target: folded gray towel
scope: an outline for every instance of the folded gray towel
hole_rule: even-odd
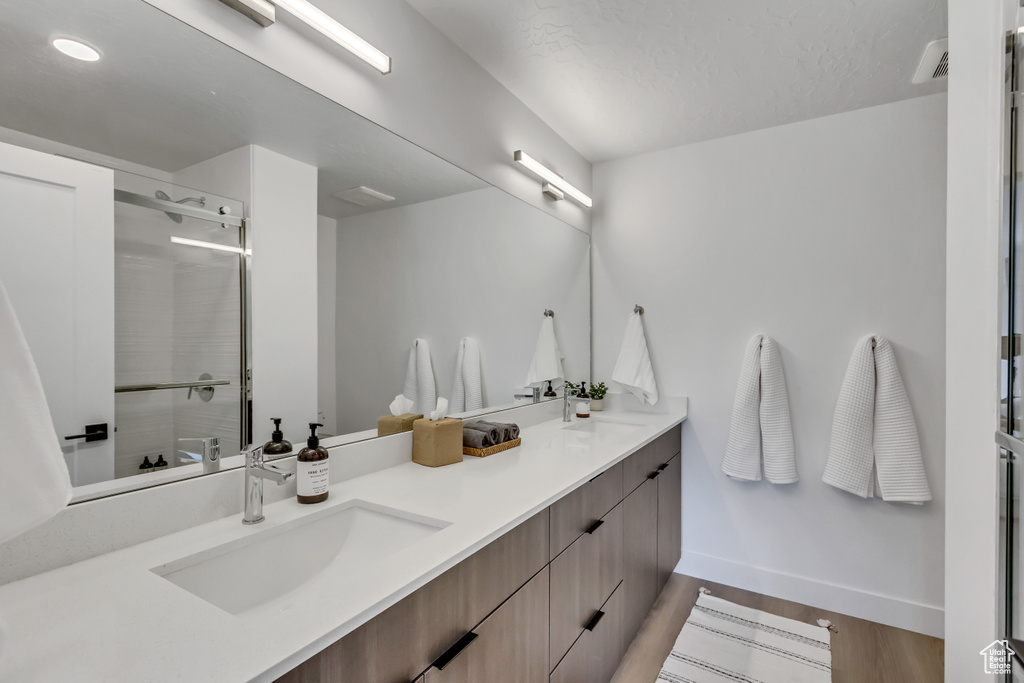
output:
[[[478,420],[473,423],[474,428],[479,429],[487,428],[496,430],[500,439],[497,443],[501,443],[519,438],[520,428],[514,423],[500,423],[481,420]]]
[[[495,445],[496,443],[491,432],[485,431],[480,431],[464,425],[463,430],[463,446],[475,449],[483,449]],[[497,436],[495,431],[493,436]]]

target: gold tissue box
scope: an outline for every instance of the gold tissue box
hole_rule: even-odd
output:
[[[463,453],[462,420],[453,418],[444,418],[436,421],[424,419],[416,420],[413,424],[413,441],[412,458],[414,462],[425,466],[436,467],[463,461]]]
[[[407,413],[399,416],[389,415],[383,416],[378,419],[377,428],[378,436],[384,436],[412,430],[414,421],[424,418],[422,414]]]

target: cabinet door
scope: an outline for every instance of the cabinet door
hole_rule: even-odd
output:
[[[672,457],[680,452],[681,426],[676,426],[639,450],[628,458],[622,463],[624,467],[623,475],[624,495],[628,495],[644,482],[653,473],[658,471],[658,467],[668,462]]]
[[[608,683],[615,672],[626,650],[626,645],[622,636],[625,598],[621,583],[604,604],[583,633],[553,671],[550,678],[550,683]]]
[[[656,479],[658,486],[658,589],[659,593],[669,579],[681,557],[681,456],[677,455],[669,461],[667,466]]]
[[[481,683],[491,681],[513,683],[543,683],[547,681],[549,669],[548,658],[549,569],[545,568],[454,646],[443,654],[425,673],[424,683]]]
[[[550,548],[549,559],[553,559],[584,534],[585,530],[623,500],[623,463],[619,463],[550,506]]]
[[[377,622],[374,620],[365,624],[332,645],[325,651],[315,655],[284,675],[277,679],[277,683],[328,683],[333,682],[358,683],[374,683],[379,680],[376,668],[375,645],[376,626]]]
[[[623,636],[627,645],[632,641],[655,601],[659,591],[658,531],[658,501],[659,485],[657,479],[646,479],[643,484],[627,497],[623,502],[623,585],[621,589],[624,594]]]
[[[551,664],[556,664],[581,634],[594,615],[619,583],[622,577],[622,504],[610,511],[590,533],[585,533],[551,563]]]

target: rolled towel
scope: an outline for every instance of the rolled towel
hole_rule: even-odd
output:
[[[484,431],[480,431],[464,425],[463,428],[463,446],[475,449],[484,449],[496,445],[491,432]]]
[[[876,334],[861,339],[855,348],[836,404],[828,459],[822,478],[825,483],[866,499],[878,495],[885,501],[921,504],[933,498],[925,474],[915,420],[890,341]],[[879,491],[875,490],[876,479]]]
[[[786,484],[798,481],[787,392],[778,346],[771,337],[756,334],[747,345],[736,393],[722,471],[731,478],[747,481],[759,481],[762,477],[762,460],[765,478],[775,484]]]
[[[503,441],[503,432],[494,425],[479,420],[463,424],[464,428],[486,433],[489,437],[491,441],[491,445],[497,445]]]
[[[519,438],[520,429],[516,423],[504,423],[481,420],[477,420],[474,424],[482,425],[496,429],[501,439],[498,443],[501,443]]]

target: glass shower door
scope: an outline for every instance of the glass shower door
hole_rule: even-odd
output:
[[[218,470],[217,449],[226,455],[238,453],[247,442],[248,401],[245,326],[245,284],[248,258],[242,202],[129,174],[118,174],[115,195],[115,478],[155,474],[170,478],[202,471]]]

